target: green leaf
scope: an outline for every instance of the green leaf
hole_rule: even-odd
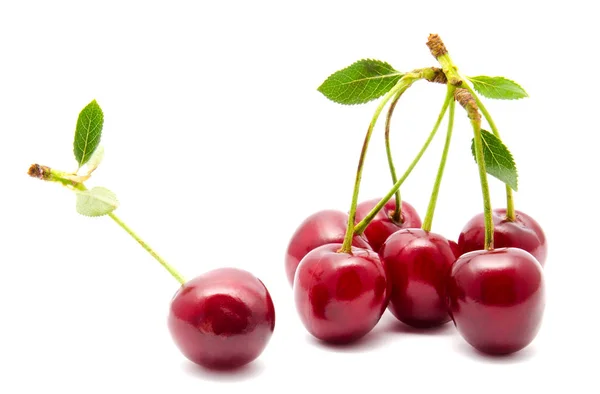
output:
[[[396,84],[403,74],[395,69],[387,63],[382,61],[369,59],[362,59],[343,69],[336,72],[331,75],[319,86],[318,91],[334,102],[347,105],[360,104],[368,102],[380,97],[386,93]]]
[[[474,89],[482,95],[488,98],[495,99],[501,99],[510,100],[528,97],[528,95],[524,89],[520,85],[513,81],[502,77],[477,76],[475,77],[467,77],[473,84]]]
[[[517,192],[518,187],[518,175],[515,163],[512,155],[503,142],[490,132],[481,129],[481,134],[486,172],[500,180]],[[473,137],[471,145],[472,154],[476,159],[474,141]]]
[[[100,142],[104,116],[102,111],[96,100],[92,100],[80,113],[77,122],[74,143],[74,153],[80,169],[90,159]]]
[[[91,189],[77,192],[76,208],[78,213],[85,216],[96,217],[105,215],[115,210],[118,206],[118,201],[116,195],[111,191],[103,187],[95,187]]]

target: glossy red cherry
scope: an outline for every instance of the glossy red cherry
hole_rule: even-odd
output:
[[[379,253],[385,265],[391,288],[391,294],[388,308],[397,319],[408,325],[419,328],[435,327],[450,321],[445,302],[445,289],[446,279],[451,266],[456,259],[447,239],[437,234],[419,229],[402,229],[389,237],[382,247]]]
[[[352,247],[352,253],[337,253],[343,244],[325,244],[313,250],[304,257],[299,265],[294,284],[294,293],[296,308],[305,327],[314,337],[332,343],[348,343],[358,339],[370,332],[380,319],[387,305],[388,295],[385,268],[374,251]]]
[[[547,244],[545,235],[539,223],[523,212],[516,211],[516,221],[510,221],[506,219],[506,209],[493,209],[494,235],[494,248],[511,247],[515,247],[525,250],[533,255],[540,263],[543,267],[545,263],[547,255]],[[460,234],[458,242],[461,253],[484,249],[484,241],[485,229],[483,212],[473,217],[465,226]]]
[[[261,354],[269,341],[274,330],[275,320],[274,306],[269,293],[263,283],[249,272],[233,268],[222,268],[208,272],[189,281],[181,287],[172,300],[168,321],[168,326],[174,341],[182,353],[192,362],[208,368],[236,368],[251,362]]]
[[[293,284],[296,270],[301,260],[307,253],[316,248],[323,245],[333,243],[343,243],[348,223],[349,215],[343,212],[336,210],[322,210],[311,215],[302,222],[293,235],[288,245],[285,262],[286,273],[290,284]],[[353,240],[353,246],[361,248],[371,248],[365,238],[361,236],[355,236]]]
[[[489,251],[481,250],[468,253],[460,257],[452,267],[447,286],[448,304],[453,320],[459,332],[467,342],[480,351],[492,354],[506,354],[518,351],[530,344],[535,337],[540,327],[545,306],[544,295],[544,284],[542,268],[538,261],[529,253],[519,248],[500,248]]]
[[[370,245],[374,251],[379,251],[381,247],[390,235],[403,228],[419,228],[422,224],[421,220],[415,208],[411,205],[403,200],[401,204],[401,222],[394,221],[391,217],[395,210],[395,198],[392,198],[377,214],[365,229],[364,234]],[[364,201],[357,205],[356,216],[356,224],[360,221],[376,206],[380,199],[373,199]]]

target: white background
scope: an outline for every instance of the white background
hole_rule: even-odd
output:
[[[542,392],[548,388],[586,393],[597,392],[598,313],[597,194],[592,189],[597,178],[598,42],[597,20],[589,2],[378,2],[289,2],[246,1],[1,2],[0,11],[0,163],[2,170],[0,236],[0,393],[91,393],[172,392],[232,393],[265,391],[332,392]],[[419,333],[395,324],[389,312],[365,340],[350,348],[329,348],[312,339],[298,320],[284,270],[284,253],[291,234],[306,216],[325,207],[348,210],[356,165],[364,133],[376,104],[347,107],[330,102],[315,89],[329,74],[363,57],[385,60],[401,71],[436,64],[425,45],[429,33],[439,33],[465,75],[504,75],[521,83],[531,96],[521,101],[486,101],[519,167],[520,186],[515,205],[540,221],[548,236],[547,307],[542,330],[530,347],[508,358],[489,358],[478,355],[456,333],[451,323],[433,332]],[[207,372],[193,366],[175,348],[165,324],[169,302],[178,284],[109,218],[84,218],[74,211],[74,196],[63,188],[26,177],[27,166],[35,162],[73,171],[72,141],[77,112],[95,97],[103,108],[105,161],[87,186],[102,185],[116,191],[121,203],[117,213],[188,278],[217,267],[232,266],[250,270],[265,282],[274,299],[277,317],[275,334],[265,352],[251,366],[231,374]],[[455,134],[432,230],[455,239],[464,223],[481,209],[477,170],[469,151],[471,131],[462,111],[458,111]],[[392,127],[393,148],[400,173],[405,169],[433,124],[446,92],[440,85],[416,83],[399,104]],[[405,198],[424,215],[442,144],[443,130],[402,190]],[[389,189],[380,121],[367,158],[360,199],[378,197]],[[491,180],[494,207],[503,206],[503,185]]]

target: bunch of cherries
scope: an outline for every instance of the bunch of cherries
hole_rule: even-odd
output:
[[[490,354],[509,354],[523,349],[534,339],[540,327],[544,309],[544,283],[542,270],[547,254],[546,238],[539,224],[530,216],[514,209],[511,188],[507,186],[507,209],[491,209],[485,164],[488,159],[482,145],[480,110],[486,114],[491,127],[496,128],[476,94],[458,73],[439,37],[431,34],[428,45],[433,55],[442,65],[442,69],[424,69],[405,74],[387,93],[377,110],[367,132],[359,163],[352,203],[349,213],[336,210],[324,210],[313,214],[302,222],[291,238],[286,254],[286,270],[288,279],[293,288],[297,310],[306,329],[316,338],[333,343],[349,343],[362,337],[373,329],[387,308],[400,322],[419,329],[436,327],[452,321],[465,340],[479,351]],[[412,205],[400,199],[398,190],[430,142],[430,138],[402,178],[397,180],[389,148],[389,123],[397,101],[414,80],[419,79],[447,84],[448,94],[433,133],[434,135],[448,107],[450,112],[446,142],[426,217],[422,220]],[[455,100],[466,109],[474,130],[474,150],[479,168],[485,210],[467,222],[456,242],[430,230],[453,127]],[[357,202],[363,162],[375,122],[387,100],[391,100],[386,123],[386,145],[394,186],[384,198]],[[320,89],[323,94],[334,101],[348,104],[352,97],[345,97],[341,102],[340,81],[347,83],[352,67],[362,67],[365,74],[378,63],[358,63],[330,76]]]
[[[326,210],[315,213],[302,222],[293,235],[288,246],[285,264],[288,279],[293,288],[297,310],[307,330],[318,339],[334,343],[349,343],[363,337],[373,329],[387,308],[400,322],[422,329],[439,326],[453,320],[460,334],[475,348],[491,354],[506,354],[520,350],[531,342],[539,330],[544,308],[544,285],[542,269],[547,253],[545,235],[536,220],[513,208],[511,187],[507,181],[507,209],[491,210],[486,174],[498,175],[493,166],[486,168],[491,155],[483,149],[482,138],[491,138],[486,146],[500,146],[496,128],[475,92],[458,72],[439,37],[431,34],[427,44],[442,67],[421,69],[402,74],[377,61],[360,62],[331,76],[321,90],[328,98],[341,97],[339,78],[352,78],[351,72],[372,74],[392,83],[371,85],[360,78],[353,83],[363,83],[362,89],[354,89],[344,100],[365,102],[384,95],[369,126],[361,153],[349,212]],[[76,127],[74,151],[79,166],[76,172],[64,172],[34,163],[27,173],[33,177],[61,184],[76,193],[78,213],[88,216],[109,216],[159,262],[181,285],[169,304],[168,326],[175,343],[185,357],[202,367],[224,369],[238,368],[256,359],[267,346],[275,327],[275,309],[269,292],[263,282],[247,271],[237,268],[219,268],[187,281],[114,213],[118,203],[113,193],[102,187],[88,188],[84,185],[101,162],[102,150],[98,149],[104,116],[95,99],[80,112]],[[484,212],[468,221],[456,242],[430,231],[453,128],[455,101],[464,107],[471,121],[474,133],[473,146],[482,186]],[[421,79],[444,84],[448,90],[440,116],[421,150],[402,177],[397,179],[389,147],[389,123],[399,98],[416,81]],[[399,189],[421,157],[439,128],[447,110],[449,114],[446,142],[426,216],[423,220],[409,203],[401,200]],[[367,149],[377,118],[390,100],[386,124],[386,146],[394,186],[383,198],[358,203],[359,187]],[[486,117],[495,135],[482,132],[480,110]]]

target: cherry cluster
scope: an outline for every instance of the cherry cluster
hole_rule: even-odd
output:
[[[363,337],[373,329],[387,308],[400,322],[419,329],[437,327],[452,321],[464,339],[479,351],[490,354],[507,354],[519,351],[531,343],[540,328],[544,309],[544,290],[543,269],[547,254],[546,237],[540,225],[529,215],[514,209],[511,187],[507,186],[507,209],[491,209],[486,173],[496,175],[492,155],[482,147],[483,138],[494,138],[492,133],[482,134],[480,111],[484,111],[483,105],[453,64],[438,35],[431,35],[428,44],[431,52],[442,65],[442,69],[424,69],[411,72],[418,78],[445,84],[449,93],[441,117],[446,107],[450,108],[449,127],[444,151],[426,217],[423,221],[412,205],[399,199],[399,184],[389,155],[394,186],[384,198],[358,202],[357,197],[364,157],[375,121],[386,101],[393,98],[386,125],[386,140],[389,133],[389,120],[398,99],[406,89],[401,85],[408,74],[404,74],[383,100],[368,130],[359,163],[352,206],[349,213],[337,210],[322,210],[311,215],[300,224],[289,242],[285,264],[288,279],[293,288],[297,311],[307,330],[316,338],[330,343],[349,343]],[[430,230],[452,129],[455,101],[464,107],[471,121],[474,133],[473,149],[480,172],[485,211],[468,221],[455,241]],[[325,96],[343,104],[356,104],[386,92],[378,91],[365,98],[344,95],[343,86],[371,78],[393,77],[388,65],[371,61],[361,61],[330,76],[320,89]],[[488,78],[501,89],[507,80]],[[360,92],[368,91],[369,85],[363,84]],[[475,85],[481,92],[486,93],[485,87]]]
[[[492,98],[519,98],[527,95],[516,83],[501,77],[462,77],[438,36],[431,35],[427,44],[442,68],[425,68],[402,74],[381,61],[360,61],[330,77],[319,90],[330,99],[345,104],[364,103],[383,96],[370,123],[361,153],[349,212],[326,210],[314,213],[300,224],[289,242],[285,264],[288,279],[293,288],[297,310],[307,330],[316,338],[333,343],[350,343],[368,334],[377,325],[387,308],[401,322],[420,329],[435,327],[453,321],[460,334],[475,348],[487,353],[505,354],[521,350],[535,338],[540,326],[544,308],[544,283],[542,270],[547,254],[546,239],[541,227],[533,218],[514,208],[512,189],[516,190],[516,169],[509,151],[500,139],[494,123],[475,91]],[[75,193],[77,213],[91,217],[108,216],[135,240],[177,280],[180,286],[171,300],[167,323],[173,340],[185,357],[203,367],[232,369],[255,360],[267,346],[275,327],[275,309],[269,292],[263,282],[251,273],[239,268],[221,268],[204,273],[188,281],[160,256],[114,213],[118,205],[116,194],[103,187],[87,188],[85,184],[102,161],[103,151],[99,147],[104,115],[95,99],[80,112],[75,132],[74,153],[79,166],[76,172],[63,172],[38,164],[31,165],[28,174],[32,177],[61,184]],[[483,213],[474,217],[467,223],[456,241],[430,231],[452,132],[456,102],[465,108],[474,132],[472,150],[478,167],[483,199]],[[403,175],[397,178],[389,147],[389,121],[401,95],[418,79],[443,84],[448,90],[440,116],[421,150]],[[446,142],[426,215],[422,220],[413,206],[401,199],[399,189],[421,157],[436,133],[448,109],[449,115]],[[363,163],[377,118],[391,99],[386,125],[386,148],[394,186],[380,199],[358,202]],[[486,175],[490,174],[506,183],[507,208],[492,210]],[[481,112],[493,131],[481,130]]]

